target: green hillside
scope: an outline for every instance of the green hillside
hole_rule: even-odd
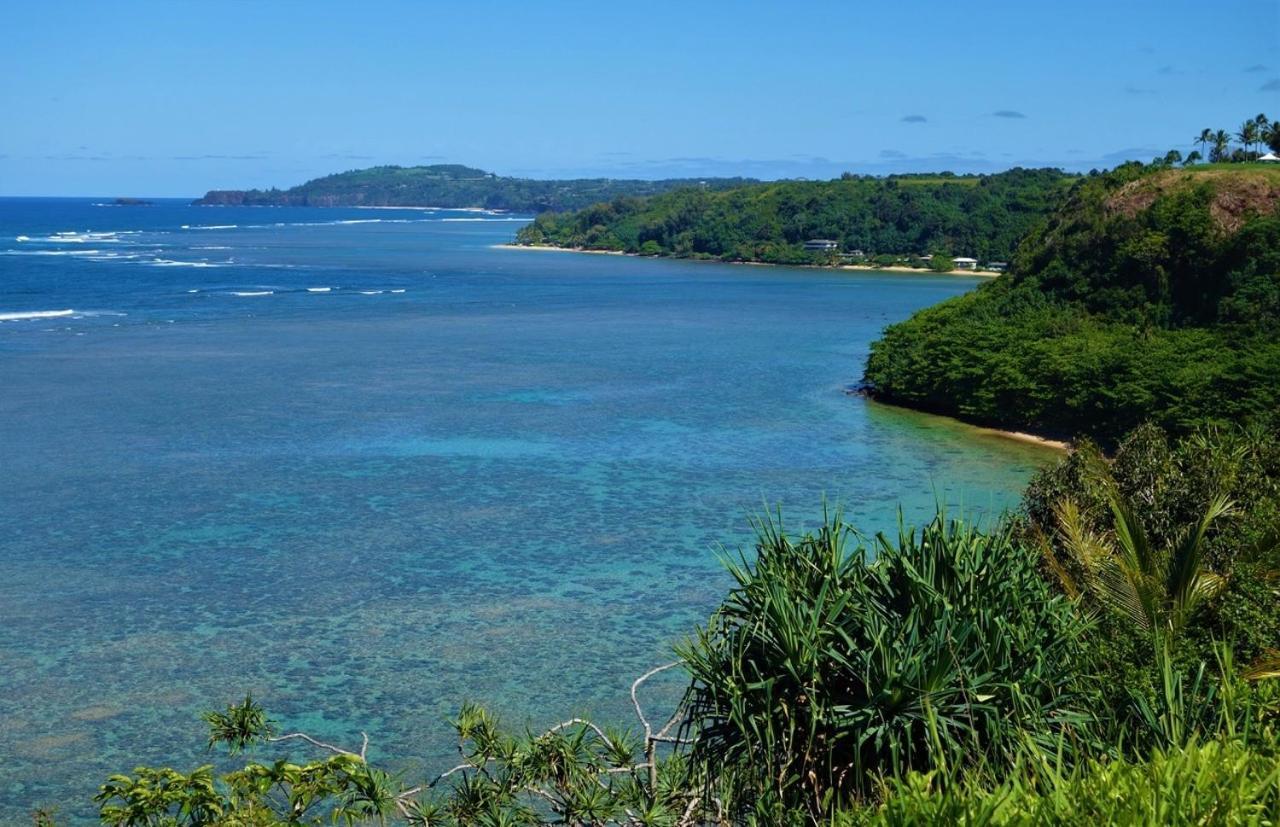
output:
[[[805,251],[802,244],[811,238],[837,240],[844,251],[861,250],[869,256],[932,253],[972,257],[985,261],[1009,259],[1019,239],[1055,207],[1076,177],[1051,169],[1016,169],[990,176],[907,175],[882,178],[847,176],[831,181],[790,181],[754,184],[717,191],[683,189],[644,199],[619,199],[565,215],[545,215],[519,233],[518,243],[624,251],[652,255],[779,263],[830,263],[832,255]]]
[[[318,178],[286,190],[213,190],[194,203],[203,205],[340,206],[432,206],[454,208],[481,208],[528,212],[579,209],[595,202],[627,196],[644,196],[695,185],[715,190],[740,185],[749,180],[740,178],[696,180],[675,179],[661,180],[595,179],[543,180],[502,176],[461,165],[385,166],[349,171]]]
[[[984,423],[1068,436],[1085,434],[1109,443],[1146,419],[1180,432],[1202,423],[1226,423],[1272,415],[1280,402],[1280,170],[1253,165],[1177,169],[1130,164],[1076,184],[1066,204],[1022,242],[1009,273],[974,292],[920,312],[907,321],[889,328],[873,347],[864,375],[870,394],[881,399]]]

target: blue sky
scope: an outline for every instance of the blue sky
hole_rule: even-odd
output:
[[[1260,111],[1280,118],[1280,0],[1021,2],[737,3],[421,2],[50,2],[6,4],[0,46],[0,195],[197,195],[210,188],[288,186],[323,173],[378,164],[462,163],[515,175],[832,177],[842,171],[991,170],[1022,164],[1086,169],[1181,147],[1204,126],[1232,129]]]

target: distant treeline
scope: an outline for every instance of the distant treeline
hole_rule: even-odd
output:
[[[873,346],[864,377],[874,397],[994,425],[1031,429],[1068,436],[1086,434],[1110,446],[1128,430],[1147,420],[1180,434],[1203,424],[1226,424],[1273,416],[1280,410],[1280,169],[1248,164],[1181,169],[1133,163],[1077,184],[1065,206],[1023,241],[1007,275],[970,293],[927,309],[890,328]]]
[[[1015,169],[995,175],[899,175],[882,178],[847,175],[838,180],[756,183],[715,191],[708,187],[679,189],[646,198],[619,198],[569,214],[542,216],[518,234],[518,243],[623,251],[642,254],[777,263],[830,263],[855,250],[872,257],[878,254],[935,254],[972,257],[984,262],[1009,260],[1020,238],[1048,216],[1077,178],[1055,169]],[[805,241],[825,238],[839,243],[837,251],[805,251]]]
[[[697,186],[717,190],[750,182],[744,178],[643,180],[605,179],[541,180],[503,176],[460,165],[434,165],[409,167],[385,166],[349,171],[318,178],[286,190],[213,190],[194,203],[201,205],[338,206],[433,206],[451,208],[480,208],[530,213],[579,209],[597,202],[629,196],[648,196],[680,187]]]

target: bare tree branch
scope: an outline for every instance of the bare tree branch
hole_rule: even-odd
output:
[[[691,798],[680,820],[678,821],[678,825],[693,825],[693,815],[700,801],[698,796]]]
[[[317,747],[339,755],[344,755],[364,760],[364,749],[359,753],[352,752],[320,741],[304,733],[291,733],[286,735],[271,737],[266,740],[271,743],[297,739],[305,741]],[[365,749],[368,742],[367,736],[365,736]]]
[[[468,770],[480,770],[481,768],[472,763],[463,763],[452,768],[440,774],[425,786],[429,788],[433,787],[442,780],[458,772]]]
[[[676,661],[653,668],[635,680],[632,685],[630,695],[634,709],[644,729],[647,737],[651,734],[652,730],[650,725],[643,712],[637,696],[637,692],[640,686],[649,679],[662,672],[681,665],[683,661]]]
[[[608,742],[609,738],[600,727],[585,719],[579,718],[573,718],[568,720],[550,728],[545,734],[552,734],[573,725],[580,725],[588,727],[594,731],[602,740]]]

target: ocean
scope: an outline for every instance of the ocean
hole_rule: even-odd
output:
[[[838,506],[868,535],[929,517],[937,503],[989,520],[1017,503],[1021,487],[1054,454],[930,416],[887,408],[848,394],[880,329],[919,309],[973,288],[978,279],[764,267],[501,249],[528,217],[452,210],[192,207],[182,200],[119,208],[108,199],[0,199],[0,817],[21,824],[32,807],[54,805],[67,823],[93,819],[92,794],[108,773],[153,763],[189,769],[210,760],[198,714],[254,694],[283,726],[354,746],[368,732],[371,759],[415,777],[448,768],[456,746],[446,721],[466,699],[487,703],[514,725],[543,726],[577,714],[630,723],[628,689],[635,676],[670,658],[670,646],[704,621],[728,586],[719,556],[750,541],[749,517],[780,506],[789,527],[813,526],[825,501]],[[653,710],[670,709],[683,687],[672,673],[648,691]]]

